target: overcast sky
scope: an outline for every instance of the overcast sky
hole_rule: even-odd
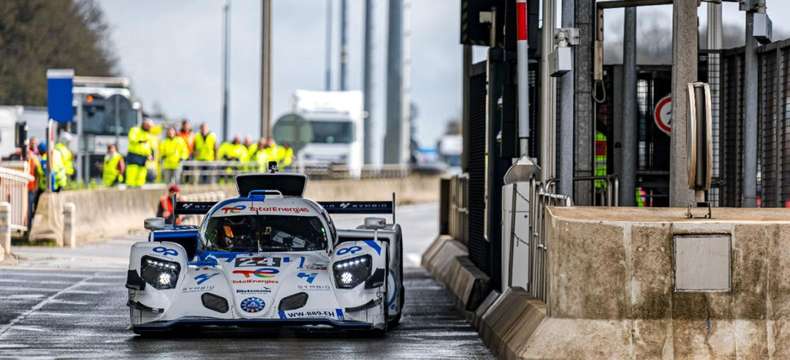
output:
[[[122,74],[131,78],[137,95],[149,109],[155,102],[171,117],[186,117],[195,122],[207,121],[219,134],[221,106],[222,0],[163,1],[159,0],[104,0],[99,2],[106,12]],[[411,25],[413,34],[410,42],[412,58],[412,100],[419,109],[417,121],[419,142],[430,147],[441,134],[448,119],[459,117],[460,111],[461,47],[458,43],[459,0],[412,0]],[[324,89],[324,72],[326,0],[274,0],[273,5],[273,115],[275,119],[289,111],[291,94],[297,89]],[[258,135],[259,125],[260,0],[232,0],[230,133]],[[387,1],[376,1],[375,79],[374,120],[377,124],[377,143],[383,137],[385,101],[386,12]],[[361,89],[362,71],[363,0],[349,0],[349,67],[348,82],[350,89]],[[768,0],[768,11],[777,29],[790,20],[790,5],[786,1]],[[640,20],[652,19],[671,24],[671,6],[639,9]],[[726,3],[723,22],[743,25],[743,13],[738,12],[736,3]],[[622,10],[609,10],[606,16],[606,24],[621,24]],[[338,78],[338,40],[335,36],[333,74]],[[620,30],[610,25],[607,29],[607,40],[619,37]],[[700,23],[706,24],[703,5],[700,9]],[[339,0],[334,0],[334,13],[337,21]]]

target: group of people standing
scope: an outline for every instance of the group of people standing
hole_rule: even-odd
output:
[[[271,139],[262,138],[255,144],[248,135],[242,140],[238,135],[228,142],[219,143],[216,134],[210,130],[206,123],[201,124],[198,131],[194,133],[189,120],[182,120],[178,130],[174,127],[167,127],[164,139],[159,139],[152,131],[154,123],[146,118],[141,124],[130,129],[128,136],[128,150],[125,158],[120,155],[114,145],[109,145],[104,161],[103,174],[104,185],[109,186],[123,183],[130,187],[140,187],[148,181],[151,167],[161,169],[161,180],[166,183],[179,183],[181,163],[186,160],[210,162],[221,161],[232,161],[246,164],[244,170],[266,171],[269,162],[275,161],[281,169],[288,167],[292,164],[294,154],[290,147],[278,145]],[[210,181],[215,177],[204,177]]]

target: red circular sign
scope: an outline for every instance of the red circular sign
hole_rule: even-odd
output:
[[[656,106],[654,114],[654,119],[656,124],[659,129],[668,135],[671,135],[672,104],[671,96],[666,96],[660,100]]]

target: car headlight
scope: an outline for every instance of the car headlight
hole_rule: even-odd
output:
[[[353,288],[366,280],[370,276],[371,272],[372,259],[370,255],[361,256],[338,262],[333,265],[333,272],[337,288],[348,289]]]
[[[162,290],[175,288],[180,271],[180,265],[175,262],[167,261],[147,256],[143,256],[141,263],[141,277],[149,284],[155,288]]]

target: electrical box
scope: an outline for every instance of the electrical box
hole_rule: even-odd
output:
[[[759,43],[763,44],[767,44],[771,43],[772,39],[772,21],[769,16],[765,13],[754,13],[754,19],[753,36]]]
[[[675,272],[674,287],[675,292],[729,292],[731,288],[731,237],[727,234],[708,235],[704,234],[673,235],[673,256]]]
[[[558,47],[555,51],[551,53],[550,65],[551,75],[553,77],[559,77],[572,70],[573,64],[572,51],[570,47]]]

